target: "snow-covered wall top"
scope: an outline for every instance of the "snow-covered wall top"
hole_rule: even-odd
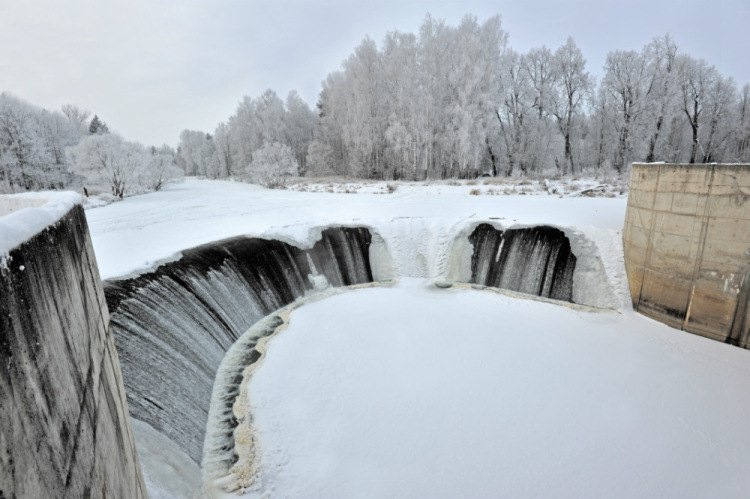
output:
[[[73,206],[82,202],[80,195],[72,192],[32,192],[0,196],[0,259],[12,249],[18,246],[57,221],[67,213]]]

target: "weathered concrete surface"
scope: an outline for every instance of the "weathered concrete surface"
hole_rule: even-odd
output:
[[[639,312],[677,328],[745,348],[750,348],[750,218],[750,164],[633,164],[623,237],[625,262],[633,305]]]
[[[9,252],[0,264],[0,497],[145,497],[146,493],[133,440],[118,359],[112,334],[108,330],[109,317],[83,210],[80,205],[74,205],[62,218]]]

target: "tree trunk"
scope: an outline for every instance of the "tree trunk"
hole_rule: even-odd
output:
[[[617,152],[614,165],[613,165],[617,173],[621,174],[625,165],[626,155],[627,142],[629,134],[629,118],[626,116],[624,125],[620,135]]]
[[[646,162],[653,162],[655,158],[655,147],[659,136],[663,121],[663,115],[660,115],[657,120],[656,125],[656,130],[652,135],[649,144],[648,153],[646,157]]]
[[[692,135],[692,140],[691,153],[689,163],[694,165],[696,157],[698,148],[698,128],[697,123],[691,121]]]
[[[490,157],[492,169],[492,173],[493,177],[497,177],[497,159],[495,155],[489,142],[489,140],[487,137],[486,142],[487,146],[489,155]]]
[[[690,119],[690,123],[692,130],[692,139],[691,154],[689,163],[694,165],[696,157],[698,148],[698,132],[699,124],[698,119],[699,115],[698,108],[698,102],[696,98],[693,104],[693,113],[692,118],[686,109],[686,113]]]

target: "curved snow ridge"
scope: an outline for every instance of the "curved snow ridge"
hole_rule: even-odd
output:
[[[0,259],[4,259],[11,250],[28,240],[49,226],[56,223],[75,206],[83,204],[81,196],[73,192],[61,192],[43,191],[4,195],[0,195]]]

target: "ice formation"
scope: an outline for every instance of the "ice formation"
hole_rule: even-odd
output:
[[[471,260],[471,282],[566,301],[572,301],[573,275],[576,264],[576,257],[572,254],[569,240],[561,230],[547,226],[541,226],[501,231],[488,224],[480,224],[469,237],[474,249]]]

